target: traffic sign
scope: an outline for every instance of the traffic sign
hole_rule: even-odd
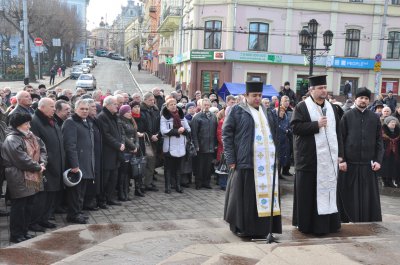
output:
[[[376,62],[381,62],[382,60],[382,55],[383,54],[380,53],[376,54],[375,59]]]
[[[35,46],[42,46],[43,44],[43,40],[40,38],[35,38],[34,42]]]
[[[374,72],[381,72],[381,62],[375,62],[374,67]]]

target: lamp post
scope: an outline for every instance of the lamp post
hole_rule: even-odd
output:
[[[301,50],[302,54],[306,55],[308,60],[310,64],[309,69],[309,75],[312,76],[313,72],[314,61],[316,56],[315,53],[317,51],[329,52],[330,48],[332,44],[333,34],[331,30],[326,30],[323,34],[323,44],[326,48],[316,48],[316,44],[318,29],[318,23],[315,19],[311,19],[308,24],[308,28],[303,29],[299,34],[299,45],[301,46]]]

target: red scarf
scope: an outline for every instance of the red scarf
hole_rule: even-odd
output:
[[[137,114],[133,112],[132,113],[132,117],[135,118],[140,118],[141,117],[140,112]]]
[[[181,120],[181,118],[180,118],[178,110],[174,111],[176,112],[171,112],[170,110],[170,112],[173,118],[173,128],[176,129],[180,129],[178,128],[182,127]]]

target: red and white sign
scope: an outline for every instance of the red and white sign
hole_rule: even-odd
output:
[[[35,46],[42,46],[43,44],[43,40],[40,38],[35,38],[34,42]]]

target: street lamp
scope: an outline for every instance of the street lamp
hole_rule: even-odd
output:
[[[308,28],[304,28],[299,34],[299,44],[301,47],[301,53],[306,55],[310,65],[309,71],[309,75],[312,76],[313,72],[314,60],[316,56],[315,53],[317,51],[329,52],[330,48],[332,44],[333,34],[331,30],[326,30],[323,34],[323,43],[326,48],[316,48],[316,42],[318,30],[318,23],[315,19],[311,19],[308,24]]]

